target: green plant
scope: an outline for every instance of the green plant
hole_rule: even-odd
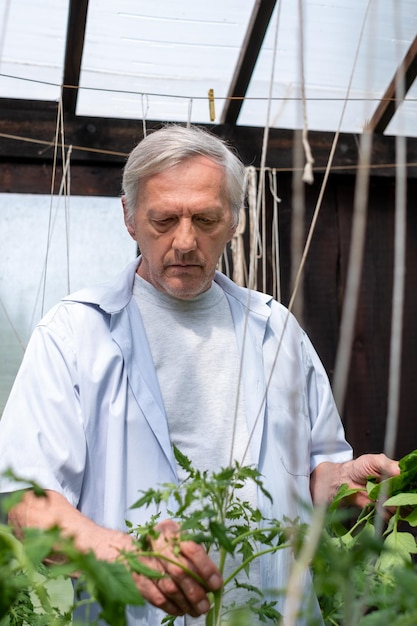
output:
[[[174,453],[177,462],[187,474],[187,479],[179,486],[171,483],[145,492],[132,508],[175,501],[176,509],[168,512],[181,526],[181,540],[190,539],[204,545],[209,554],[216,553],[220,572],[224,575],[226,559],[234,559],[234,570],[225,577],[222,590],[212,593],[212,607],[206,618],[206,626],[214,626],[222,623],[241,624],[254,615],[263,622],[271,620],[275,623],[281,618],[275,607],[275,602],[266,601],[261,591],[247,583],[238,581],[237,576],[242,571],[249,573],[252,562],[263,554],[289,548],[294,531],[292,527],[276,520],[264,518],[259,509],[240,499],[239,492],[247,480],[253,481],[266,497],[271,498],[263,487],[260,475],[254,468],[235,464],[210,475],[194,468],[188,458],[175,448]],[[134,570],[137,555],[151,554],[163,559],[164,555],[150,551],[148,538],[152,535],[158,517],[154,516],[147,525],[130,529],[138,541],[138,553],[125,555]],[[231,587],[244,587],[247,592],[247,600],[243,606],[226,605],[225,594]],[[168,616],[163,623],[172,624],[176,619]]]
[[[414,626],[417,622],[417,608],[414,594],[417,587],[417,569],[414,559],[417,549],[414,529],[417,525],[417,451],[413,451],[399,461],[401,472],[399,476],[389,478],[377,484],[371,477],[366,487],[371,503],[358,514],[341,506],[356,492],[343,485],[329,508],[328,520],[322,534],[320,544],[313,561],[316,590],[320,601],[325,624],[329,626],[387,626]],[[389,509],[394,514],[387,520]]]
[[[415,529],[417,525],[417,450],[400,460],[401,475],[376,484],[371,478],[366,488],[372,503],[358,513],[345,505],[354,491],[343,485],[330,506],[311,565],[314,573],[314,582],[326,626],[415,626],[417,619],[415,596],[417,578]],[[260,621],[278,623],[281,619],[273,603],[265,601],[261,591],[235,578],[239,572],[250,572],[253,561],[266,552],[293,549],[297,557],[309,536],[304,525],[295,522],[264,519],[260,511],[240,499],[239,494],[244,482],[250,480],[269,497],[262,484],[261,477],[255,469],[237,464],[210,475],[195,469],[184,455],[175,449],[176,460],[189,476],[181,485],[167,484],[142,494],[134,507],[175,503],[175,509],[170,512],[179,522],[182,528],[181,539],[190,538],[203,544],[209,552],[215,550],[222,572],[227,559],[237,559],[234,571],[226,577],[223,589],[212,595],[212,608],[206,619],[206,625],[251,626],[255,614]],[[126,604],[140,604],[144,601],[133,582],[129,569],[152,576],[161,576],[143,565],[139,557],[152,554],[165,559],[163,554],[153,553],[149,540],[157,520],[155,516],[144,526],[130,529],[137,542],[137,552],[121,555],[120,563],[99,562],[92,553],[84,554],[77,551],[70,539],[64,539],[57,527],[46,531],[27,529],[22,538],[17,540],[8,524],[0,524],[0,626],[48,625],[61,626],[71,623],[71,612],[75,605],[98,601],[101,606],[100,618],[113,626],[126,626],[125,610]],[[60,579],[67,580],[74,571],[80,572],[75,590],[87,589],[92,599],[82,601],[78,595],[73,605],[63,611],[52,602],[48,593],[48,581]],[[247,593],[247,599],[243,606],[226,605],[226,591],[233,586],[243,586]],[[45,567],[44,561],[58,552],[65,560]],[[394,508],[392,516],[383,523],[379,512]],[[19,499],[18,493],[4,505],[6,510]],[[167,616],[162,623],[174,625],[175,618]],[[44,492],[33,484],[37,497],[44,497]],[[316,618],[306,619],[307,626],[316,626]]]
[[[0,523],[0,626],[23,626],[27,624],[37,626],[62,626],[72,623],[72,611],[76,604],[91,603],[96,599],[100,603],[101,609],[100,617],[113,626],[124,626],[126,622],[125,617],[125,605],[130,604],[143,604],[144,600],[138,591],[129,572],[122,563],[110,563],[97,560],[92,552],[86,554],[79,551],[74,547],[72,540],[63,537],[59,528],[44,530],[29,528],[25,530],[22,538],[18,539],[9,525]],[[79,572],[75,587],[77,594],[86,588],[92,599],[76,602],[64,612],[52,603],[48,591],[48,582],[60,579],[64,580],[70,578],[74,572]],[[14,494],[2,503],[4,510],[8,510],[20,500],[23,492]],[[46,493],[35,484],[31,484],[37,497],[44,497]],[[47,568],[43,563],[47,558],[50,563]],[[60,555],[58,562],[54,562],[54,557]],[[92,619],[91,624],[97,623]]]

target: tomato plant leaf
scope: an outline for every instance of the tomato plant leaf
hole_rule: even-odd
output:
[[[193,467],[191,462],[189,458],[184,454],[174,445],[173,447],[173,451],[175,459],[180,467],[185,471],[189,473],[192,476],[194,473]]]
[[[218,542],[221,547],[231,554],[233,554],[234,550],[234,546],[230,538],[229,539],[227,528],[222,524],[215,520],[211,520],[209,524],[209,529],[213,536]]]
[[[384,506],[389,507],[413,506],[417,505],[417,493],[401,493],[393,496],[388,499],[384,502]]]
[[[404,519],[410,526],[415,527],[417,526],[417,507],[412,510]]]
[[[416,541],[412,534],[407,532],[392,532],[387,537],[384,543],[384,549],[379,560],[379,566],[382,571],[398,566],[411,561],[411,554],[417,553]]]

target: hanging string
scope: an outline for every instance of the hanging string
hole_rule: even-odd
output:
[[[398,426],[400,395],[401,369],[402,339],[404,300],[405,265],[406,243],[406,205],[407,179],[405,170],[402,160],[406,154],[406,138],[399,135],[396,139],[396,149],[398,160],[398,168],[396,178],[396,204],[395,227],[394,264],[394,279],[392,299],[392,315],[390,349],[389,375],[388,386],[388,407],[384,448],[385,454],[391,458],[395,458],[395,449]]]
[[[302,580],[310,565],[312,557],[316,550],[325,521],[326,507],[322,505],[314,507],[309,526],[308,536],[290,572],[284,610],[286,616],[284,626],[295,626],[301,603],[303,590]],[[355,194],[357,198],[354,209],[354,222],[352,226],[352,241],[357,248],[356,254],[361,255],[361,248],[364,236],[366,223],[363,218],[366,187],[369,176],[369,169],[365,167],[359,171],[364,173],[361,181],[356,185]],[[359,287],[357,277],[362,266],[362,258],[352,258],[353,249],[352,245],[349,263],[349,273],[348,280],[350,288],[349,299],[349,310],[344,305],[342,319],[349,330],[355,318],[356,306],[353,310]],[[370,4],[371,0],[369,0],[366,8],[349,83],[348,90],[349,95]],[[305,249],[296,282],[297,282],[290,304],[293,305],[301,274],[301,269],[305,263],[306,254],[311,242],[313,231],[311,227]],[[329,171],[346,106],[346,99],[333,145],[325,178],[321,190],[322,191],[327,180]],[[360,155],[366,164],[370,157],[370,138],[368,133],[363,136],[364,140],[363,150]],[[349,361],[351,336],[342,341],[342,332],[341,334],[340,348]],[[338,384],[345,387],[348,373],[347,369],[338,368]],[[316,225],[318,213],[317,207],[312,224]],[[317,206],[321,206],[323,194],[321,193]],[[344,300],[348,300],[347,294]]]
[[[191,126],[192,111],[193,103],[193,99],[191,98],[190,97],[188,105],[187,124],[187,128],[190,128]]]
[[[281,302],[280,254],[279,235],[279,224],[278,205],[282,199],[278,197],[277,184],[277,173],[275,169],[268,171],[269,181],[269,189],[273,200],[272,215],[272,243],[271,247],[272,255],[272,268],[273,290],[273,297],[279,302]]]
[[[71,289],[70,272],[70,253],[69,230],[69,205],[70,183],[70,170],[69,166],[70,162],[70,157],[72,150],[71,145],[66,157],[65,150],[65,141],[64,118],[63,105],[60,108],[60,123],[61,145],[61,157],[63,165],[63,169],[59,193],[59,197],[64,196],[65,233],[66,247],[66,257],[67,287],[67,293],[70,293]]]
[[[401,366],[403,324],[403,317],[405,292],[407,212],[407,174],[405,166],[407,148],[407,141],[400,128],[396,140],[396,158],[397,164],[396,173],[395,210],[394,261],[392,304],[392,312],[388,390],[388,407],[384,446],[384,451],[387,456],[394,459],[398,424],[400,397]],[[396,85],[396,97],[399,102],[403,101],[405,94],[405,78],[403,72]],[[401,43],[400,16],[397,5],[393,2],[393,11],[395,19],[396,40]],[[397,114],[400,127],[403,120],[401,107]],[[402,56],[399,44],[398,47],[398,57]]]
[[[271,111],[272,94],[275,74],[275,68],[278,45],[278,37],[281,6],[281,1],[277,7],[277,14],[275,26],[273,52],[267,106],[266,123],[264,129],[261,155],[260,168],[256,208],[256,220],[259,225],[260,208],[263,196],[263,191],[265,184],[265,171],[267,148],[269,136],[269,130]],[[248,284],[249,288],[256,289],[256,274],[257,264],[256,255],[253,254],[250,259],[249,279]]]
[[[45,312],[46,284],[48,272],[49,258],[50,248],[52,240],[52,235],[57,214],[57,209],[53,219],[53,205],[57,168],[57,156],[59,147],[61,148],[62,168],[62,173],[58,195],[58,199],[64,196],[65,231],[66,249],[66,268],[67,292],[71,291],[70,268],[69,212],[70,180],[70,162],[72,151],[72,146],[69,146],[67,153],[65,153],[65,137],[62,92],[58,104],[57,118],[55,135],[53,165],[51,185],[46,250],[40,289],[42,291],[41,304],[41,318]],[[31,321],[31,327],[35,317],[36,305],[39,295],[38,290]],[[58,137],[62,138],[59,144]]]
[[[231,241],[231,251],[233,263],[233,281],[240,286],[245,286],[246,282],[246,265],[244,245],[244,241],[243,237],[246,229],[246,214],[244,208],[240,208],[239,220],[235,232]]]
[[[252,269],[252,278],[249,271],[248,286],[253,289],[256,289],[257,285],[257,264],[258,256],[257,252],[259,243],[259,239],[257,209],[257,188],[258,184],[257,179],[257,172],[254,166],[249,166],[247,169],[247,195],[248,205],[249,227],[249,250],[250,266]]]
[[[66,155],[63,153],[63,172],[59,192],[59,197],[64,196],[65,229],[66,245],[66,250],[67,284],[67,293],[71,293],[70,266],[70,231],[69,208],[69,202],[71,195],[71,185],[70,162],[72,151],[72,146],[70,146]]]
[[[258,191],[255,204],[253,196],[248,202],[253,204],[249,210],[249,216],[256,210],[255,219],[250,224],[251,236],[256,234],[256,241],[251,241],[251,252],[249,262],[248,288],[249,287],[244,327],[244,331],[240,361],[239,374],[237,387],[230,455],[230,465],[234,462],[232,457],[236,432],[237,414],[239,403],[241,381],[247,331],[248,318],[250,299],[250,290],[256,288],[256,283],[257,255],[255,252],[258,242],[259,216],[261,199],[263,195],[261,192],[265,184],[265,167],[270,115],[272,92],[275,73],[275,62],[277,53],[277,49],[279,22],[281,3],[278,3],[275,31],[273,53],[269,90],[266,123],[264,130],[259,181]],[[252,188],[252,196],[255,188],[252,183],[256,181],[256,169],[251,166],[248,170],[248,191],[250,185]],[[259,417],[259,413],[252,430],[249,434],[248,443],[240,463],[243,463],[248,451],[256,423]],[[228,498],[225,498],[225,502],[224,506],[226,507]]]
[[[63,172],[58,194],[58,201],[64,194],[64,188],[66,189],[64,201],[69,201],[70,195],[70,160],[72,152],[72,146],[69,147],[63,167]],[[67,203],[64,210],[65,214],[65,228],[66,250],[67,293],[71,293],[70,266],[70,239],[69,234],[70,230],[69,223],[69,206]],[[37,292],[35,299],[32,315],[29,326],[30,330],[33,326],[36,315],[37,304],[42,286],[42,280],[44,283],[47,272],[47,268],[49,253],[49,245],[48,247],[42,271],[42,279]],[[57,206],[53,215],[53,218],[50,219],[50,241],[52,240],[52,236],[55,229],[56,222],[58,215],[58,206]],[[42,308],[41,315],[42,316],[44,312]]]
[[[262,236],[260,244],[261,244],[262,268],[262,291],[266,294],[267,288],[266,289],[267,271],[267,249],[266,214],[266,188],[265,183],[262,186],[261,214],[262,226]],[[265,172],[264,170],[263,176],[265,176]]]
[[[56,127],[54,145],[53,166],[51,182],[49,213],[47,235],[46,249],[44,265],[42,294],[41,313],[41,317],[44,315],[45,311],[46,283],[50,245],[52,228],[52,211],[53,197],[55,186],[57,163],[58,143],[58,139],[60,128],[61,114],[63,106],[62,95],[62,88],[58,104]]]
[[[147,130],[146,123],[149,110],[149,99],[147,94],[141,94],[142,114],[142,125],[143,137],[145,138],[147,135]]]
[[[264,129],[258,190],[256,201],[256,224],[259,224],[259,210],[261,198],[261,190],[265,183],[265,165],[269,131],[270,109],[272,97],[272,93],[275,71],[275,62],[277,50],[281,3],[279,3],[277,9],[277,16],[275,30],[273,53],[273,61],[271,71],[269,90],[268,104],[266,120],[266,124]],[[257,424],[262,413],[262,409],[265,404],[267,392],[271,381],[272,373],[274,369],[288,320],[288,317],[284,322],[283,331],[278,344],[277,350],[261,403],[256,417],[249,435],[248,442],[241,461],[243,463],[248,453],[249,447]],[[241,364],[240,368],[242,368],[249,307],[250,299],[250,289],[256,289],[256,278],[257,256],[254,252],[255,248],[252,244],[252,252],[250,260],[250,267],[248,281],[249,290],[244,332],[244,338],[241,359]],[[256,172],[252,172],[250,167],[248,174],[254,178]],[[241,369],[239,375],[239,382],[241,378]],[[238,403],[236,401],[236,411]],[[234,421],[236,424],[236,414]]]
[[[299,47],[300,69],[301,97],[303,116],[302,142],[306,160],[302,181],[311,185],[314,181],[313,172],[313,166],[314,160],[312,156],[310,145],[308,139],[307,103],[306,99],[305,84],[304,57],[304,28],[303,5],[303,0],[298,0],[299,26]]]
[[[239,217],[237,227],[231,242],[231,251],[233,266],[233,279],[239,286],[246,286],[248,283],[248,274],[245,251],[244,234],[245,234],[248,220],[246,214],[245,206],[241,206],[239,213]],[[256,202],[256,172],[249,168],[245,168],[244,197],[249,199],[251,206]],[[253,210],[249,209],[249,221]]]
[[[305,214],[304,185],[302,173],[303,153],[302,137],[300,131],[294,131],[294,138],[293,158],[295,167],[292,178],[292,200],[291,223],[291,287],[295,292],[295,287],[297,279],[299,280],[298,272],[303,254],[305,231]],[[301,325],[303,325],[303,289],[296,289],[297,296],[293,301],[291,310]]]
[[[291,250],[291,288],[295,291],[297,280],[300,280],[301,273],[297,274],[302,259],[305,224],[304,182],[313,183],[311,156],[307,138],[307,120],[305,94],[304,55],[304,24],[302,0],[298,1],[299,26],[299,44],[300,76],[303,116],[303,132],[294,131],[294,145],[293,149],[294,171],[292,177]],[[297,557],[290,571],[284,609],[285,621],[295,625],[301,600],[302,588],[304,577],[304,561]],[[297,297],[293,302],[291,307],[298,320],[302,325],[303,301],[303,289],[296,289]],[[296,422],[292,420],[292,431],[289,436],[289,444],[291,448],[292,458],[296,457],[297,451],[296,443],[297,439]],[[301,175],[303,159],[303,147],[307,160],[303,175]],[[321,534],[322,524],[313,526],[317,535]],[[314,543],[310,538],[308,542],[309,547]],[[303,549],[304,553],[309,548],[304,545]],[[308,532],[312,532],[311,526]]]
[[[362,41],[365,24],[371,0],[369,0],[365,12],[365,16],[362,24],[351,73],[348,84],[347,91],[338,125],[332,144],[321,187],[307,238],[305,247],[299,270],[295,282],[294,289],[288,307],[291,311],[295,296],[299,287],[300,279],[310,247],[312,238],[314,233],[330,173],[337,145],[341,130],[341,126],[343,121],[351,89],[353,78],[356,68],[360,46]],[[359,172],[362,167],[357,167]]]
[[[344,405],[351,358],[351,349],[353,341],[359,295],[364,250],[367,212],[367,203],[369,180],[369,166],[371,159],[372,135],[366,127],[361,136],[359,152],[359,160],[360,166],[356,179],[351,240],[348,268],[342,315],[340,326],[338,350],[336,356],[333,383],[333,393],[337,407],[341,413]],[[368,0],[365,15],[366,20],[372,0]],[[365,20],[362,25],[360,42],[362,38],[365,24]],[[359,49],[358,45],[355,61],[358,55]]]

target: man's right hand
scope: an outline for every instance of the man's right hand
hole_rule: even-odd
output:
[[[152,579],[134,573],[133,577],[140,593],[147,601],[171,615],[177,616],[187,614],[196,617],[208,611],[210,607],[207,592],[218,590],[222,584],[222,579],[219,571],[202,546],[191,541],[179,541],[179,526],[171,520],[166,520],[159,523],[154,529],[160,534],[151,543],[152,551],[160,553],[164,557],[140,557],[141,562],[164,575],[159,579]],[[131,535],[99,526],[77,510],[60,493],[48,490],[45,497],[38,497],[28,490],[21,502],[13,508],[9,515],[10,522],[18,532],[26,527],[49,528],[56,526],[60,527],[64,535],[74,538],[74,545],[81,551],[93,551],[98,559],[112,562],[119,558],[123,552],[135,551],[134,541]],[[192,571],[205,582],[205,587],[184,570],[181,566]]]
[[[163,558],[149,557],[142,557],[141,560],[147,565],[163,574],[162,578],[153,580],[140,575],[134,574],[134,578],[140,591],[147,601],[171,615],[182,615],[186,614],[196,617],[207,612],[211,606],[206,592],[218,590],[222,584],[222,579],[219,571],[202,546],[190,541],[179,541],[179,526],[171,520],[165,520],[157,525],[155,529],[159,534],[157,538],[152,541],[152,550],[161,554]],[[204,586],[184,570],[183,567],[194,572],[205,582]]]

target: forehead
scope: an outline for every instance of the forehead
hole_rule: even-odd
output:
[[[229,207],[230,203],[227,190],[225,168],[207,157],[199,156],[194,156],[149,177],[141,185],[139,197],[139,204],[152,205],[162,203],[167,203],[183,205],[203,205],[207,203],[212,206]]]
[[[225,168],[211,158],[201,155],[196,155],[187,158],[177,163],[172,164],[149,176],[144,181],[144,186],[153,181],[157,181],[159,185],[165,181],[169,184],[181,181],[192,181],[195,185],[200,178],[206,183],[216,180],[218,182],[225,182],[226,178]]]

